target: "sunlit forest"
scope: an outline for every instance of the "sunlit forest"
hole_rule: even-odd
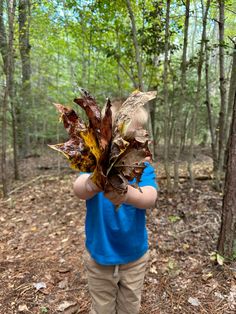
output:
[[[156,171],[159,188],[157,208],[147,211],[147,226],[149,234],[150,259],[145,279],[140,313],[168,314],[175,313],[233,314],[236,310],[236,78],[236,2],[232,0],[169,0],[165,1],[145,0],[108,1],[104,0],[0,0],[0,126],[1,130],[0,221],[0,312],[4,314],[23,313],[88,313],[91,304],[83,264],[85,203],[75,198],[72,185],[79,172],[70,168],[66,158],[47,146],[68,141],[68,136],[55,105],[60,104],[74,109],[87,124],[87,114],[73,101],[85,90],[92,95],[101,110],[108,101],[121,104],[134,92],[156,92],[156,98],[151,100],[145,105],[150,119],[147,126],[152,163]]]

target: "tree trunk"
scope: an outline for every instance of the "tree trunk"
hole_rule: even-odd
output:
[[[7,162],[6,158],[7,142],[7,111],[8,91],[8,87],[7,78],[6,78],[5,82],[4,94],[2,104],[2,127],[1,134],[2,138],[1,157],[1,166],[2,176],[3,194],[4,198],[7,194]],[[3,61],[3,67],[5,75],[7,74],[8,67],[7,48],[7,38],[5,26],[3,18],[3,8],[4,0],[0,0],[0,49]]]
[[[234,104],[232,121],[230,135],[228,145],[229,149],[228,150],[227,159],[226,174],[224,190],[224,194],[222,210],[222,216],[221,227],[219,236],[217,249],[221,255],[227,258],[232,259],[235,253],[236,235],[236,93],[234,93]]]
[[[142,63],[141,58],[140,49],[137,38],[137,34],[136,25],[132,8],[130,0],[126,0],[126,3],[129,14],[130,19],[131,23],[131,27],[132,31],[133,41],[135,52],[135,57],[137,66],[138,74],[139,89],[142,91],[144,91],[143,79],[142,68]]]
[[[236,47],[236,38],[234,38],[233,40],[232,38],[233,46],[233,60],[231,72],[230,83],[228,95],[228,102],[227,113],[226,134],[226,138],[228,138],[229,134],[230,125],[231,125],[232,116],[234,100],[234,96],[236,88]]]
[[[7,39],[6,31],[5,27],[3,13],[4,0],[0,0],[0,51],[2,56],[3,62],[3,69],[6,76],[7,70],[7,61],[8,49],[7,44],[8,46]]]
[[[179,102],[176,114],[176,119],[175,138],[175,143],[174,147],[175,147],[174,170],[174,189],[175,193],[178,189],[179,181],[179,163],[181,148],[181,131],[183,131],[183,120],[184,116],[181,114],[179,114],[184,106],[185,106],[186,98],[186,68],[187,54],[188,38],[189,18],[190,0],[186,0],[186,5],[185,3],[186,9],[185,16],[184,37],[183,52],[182,56],[181,71],[181,90],[179,100]]]
[[[210,0],[207,0],[206,7],[204,11],[204,5],[202,0],[202,13],[203,17],[202,24],[202,30],[201,43],[200,47],[198,65],[197,72],[198,76],[197,85],[197,90],[195,95],[194,106],[192,121],[191,135],[189,153],[188,166],[188,170],[190,178],[191,185],[193,186],[194,184],[194,177],[192,169],[193,157],[194,154],[195,136],[197,121],[197,116],[200,105],[201,97],[201,82],[202,76],[203,56],[203,52],[204,44],[206,40],[206,32],[207,18],[210,4]]]
[[[206,102],[208,117],[208,122],[210,131],[211,139],[211,149],[213,161],[213,166],[214,178],[216,178],[217,160],[217,152],[215,128],[212,115],[211,102],[210,98],[209,81],[209,60],[208,45],[208,41],[206,38],[205,43],[205,81],[206,87],[205,85],[206,97]]]
[[[14,83],[13,79],[14,69],[13,43],[14,37],[14,26],[15,8],[16,4],[15,0],[9,0],[7,3],[8,29],[8,38],[7,40],[6,28],[4,23],[3,12],[3,7],[4,1],[0,1],[0,50],[2,55],[4,72],[6,79],[5,81],[6,83],[4,91],[3,105],[2,108],[2,155],[1,166],[2,172],[3,194],[5,196],[7,196],[8,188],[8,181],[6,152],[7,150],[7,121],[8,101],[10,98],[12,110],[14,110],[13,96],[14,92]],[[19,174],[15,158],[14,160],[15,167],[15,175]],[[15,150],[14,152],[14,156],[16,159]],[[13,130],[13,134],[15,134],[15,130]]]
[[[16,4],[16,0],[12,0],[14,1],[8,1],[8,22],[9,26],[8,45],[8,71],[9,89],[9,93],[11,108],[12,125],[13,141],[13,151],[14,173],[14,177],[16,180],[19,179],[18,162],[18,158],[17,137],[17,128],[16,123],[15,108],[15,104],[14,97],[15,99],[14,68],[14,24],[15,14]]]
[[[219,123],[218,127],[219,131],[218,157],[217,174],[218,179],[220,182],[220,179],[223,168],[224,155],[226,142],[227,142],[226,135],[225,121],[226,113],[226,89],[225,84],[226,86],[225,73],[224,50],[224,0],[219,0],[219,62],[220,80],[219,78],[220,84],[220,95],[221,101],[219,117]]]
[[[164,164],[167,180],[167,190],[170,192],[172,188],[171,185],[170,169],[169,162],[169,118],[169,109],[168,88],[168,66],[169,58],[168,54],[169,50],[169,30],[170,8],[170,4],[171,0],[167,0],[166,7],[166,15],[165,36],[165,43],[164,64],[163,80],[164,88],[163,86],[164,102],[165,113],[164,126]]]
[[[19,125],[20,141],[19,145],[21,154],[22,156],[26,156],[29,152],[30,148],[30,140],[29,136],[31,127],[31,118],[29,115],[31,104],[31,74],[30,51],[31,47],[29,42],[30,12],[30,0],[19,0],[19,46],[21,58],[22,68],[22,101],[24,105],[24,108],[19,108]],[[25,118],[27,111],[27,119]]]
[[[4,92],[4,96],[2,106],[2,133],[1,131],[2,138],[1,153],[2,151],[1,158],[1,164],[2,178],[3,192],[3,196],[6,197],[7,195],[8,189],[7,170],[6,149],[7,151],[7,109],[8,91],[8,87],[6,84]]]

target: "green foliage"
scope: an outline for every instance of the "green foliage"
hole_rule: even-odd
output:
[[[216,262],[218,265],[223,266],[224,262],[224,260],[225,260],[223,256],[222,256],[217,252],[212,252],[210,255],[210,260]]]
[[[172,215],[168,217],[169,221],[172,223],[174,223],[182,219],[178,216],[176,215]]]
[[[41,307],[40,309],[40,313],[43,314],[44,313],[48,313],[48,311],[49,311],[47,307]]]

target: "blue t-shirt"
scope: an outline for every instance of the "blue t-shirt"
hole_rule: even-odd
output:
[[[92,257],[98,264],[105,265],[112,265],[125,264],[136,260],[145,254],[148,248],[148,240],[146,226],[145,209],[139,209],[127,204],[123,204],[116,210],[114,205],[106,198],[104,196],[103,192],[100,192],[86,202],[87,209],[85,226],[86,240],[86,247]],[[152,186],[157,188],[156,177],[153,167],[149,163],[145,163],[146,165],[139,184],[140,187],[147,186]]]

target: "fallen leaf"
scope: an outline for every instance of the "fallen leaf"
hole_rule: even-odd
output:
[[[37,291],[41,289],[46,288],[46,284],[43,282],[37,282],[39,283],[34,283],[33,285],[36,289]]]
[[[200,306],[200,301],[196,298],[189,297],[188,301],[191,305],[196,306]]]
[[[150,268],[150,273],[152,273],[157,274],[157,270],[155,265],[152,265]]]
[[[58,306],[57,310],[60,312],[63,312],[65,314],[72,314],[77,312],[79,308],[79,306],[76,301],[64,301]]]
[[[65,279],[59,282],[58,286],[60,289],[64,289],[68,287],[68,278],[66,277]]]
[[[19,305],[18,307],[18,311],[21,312],[28,311],[29,310],[26,304],[22,304],[24,305]]]

